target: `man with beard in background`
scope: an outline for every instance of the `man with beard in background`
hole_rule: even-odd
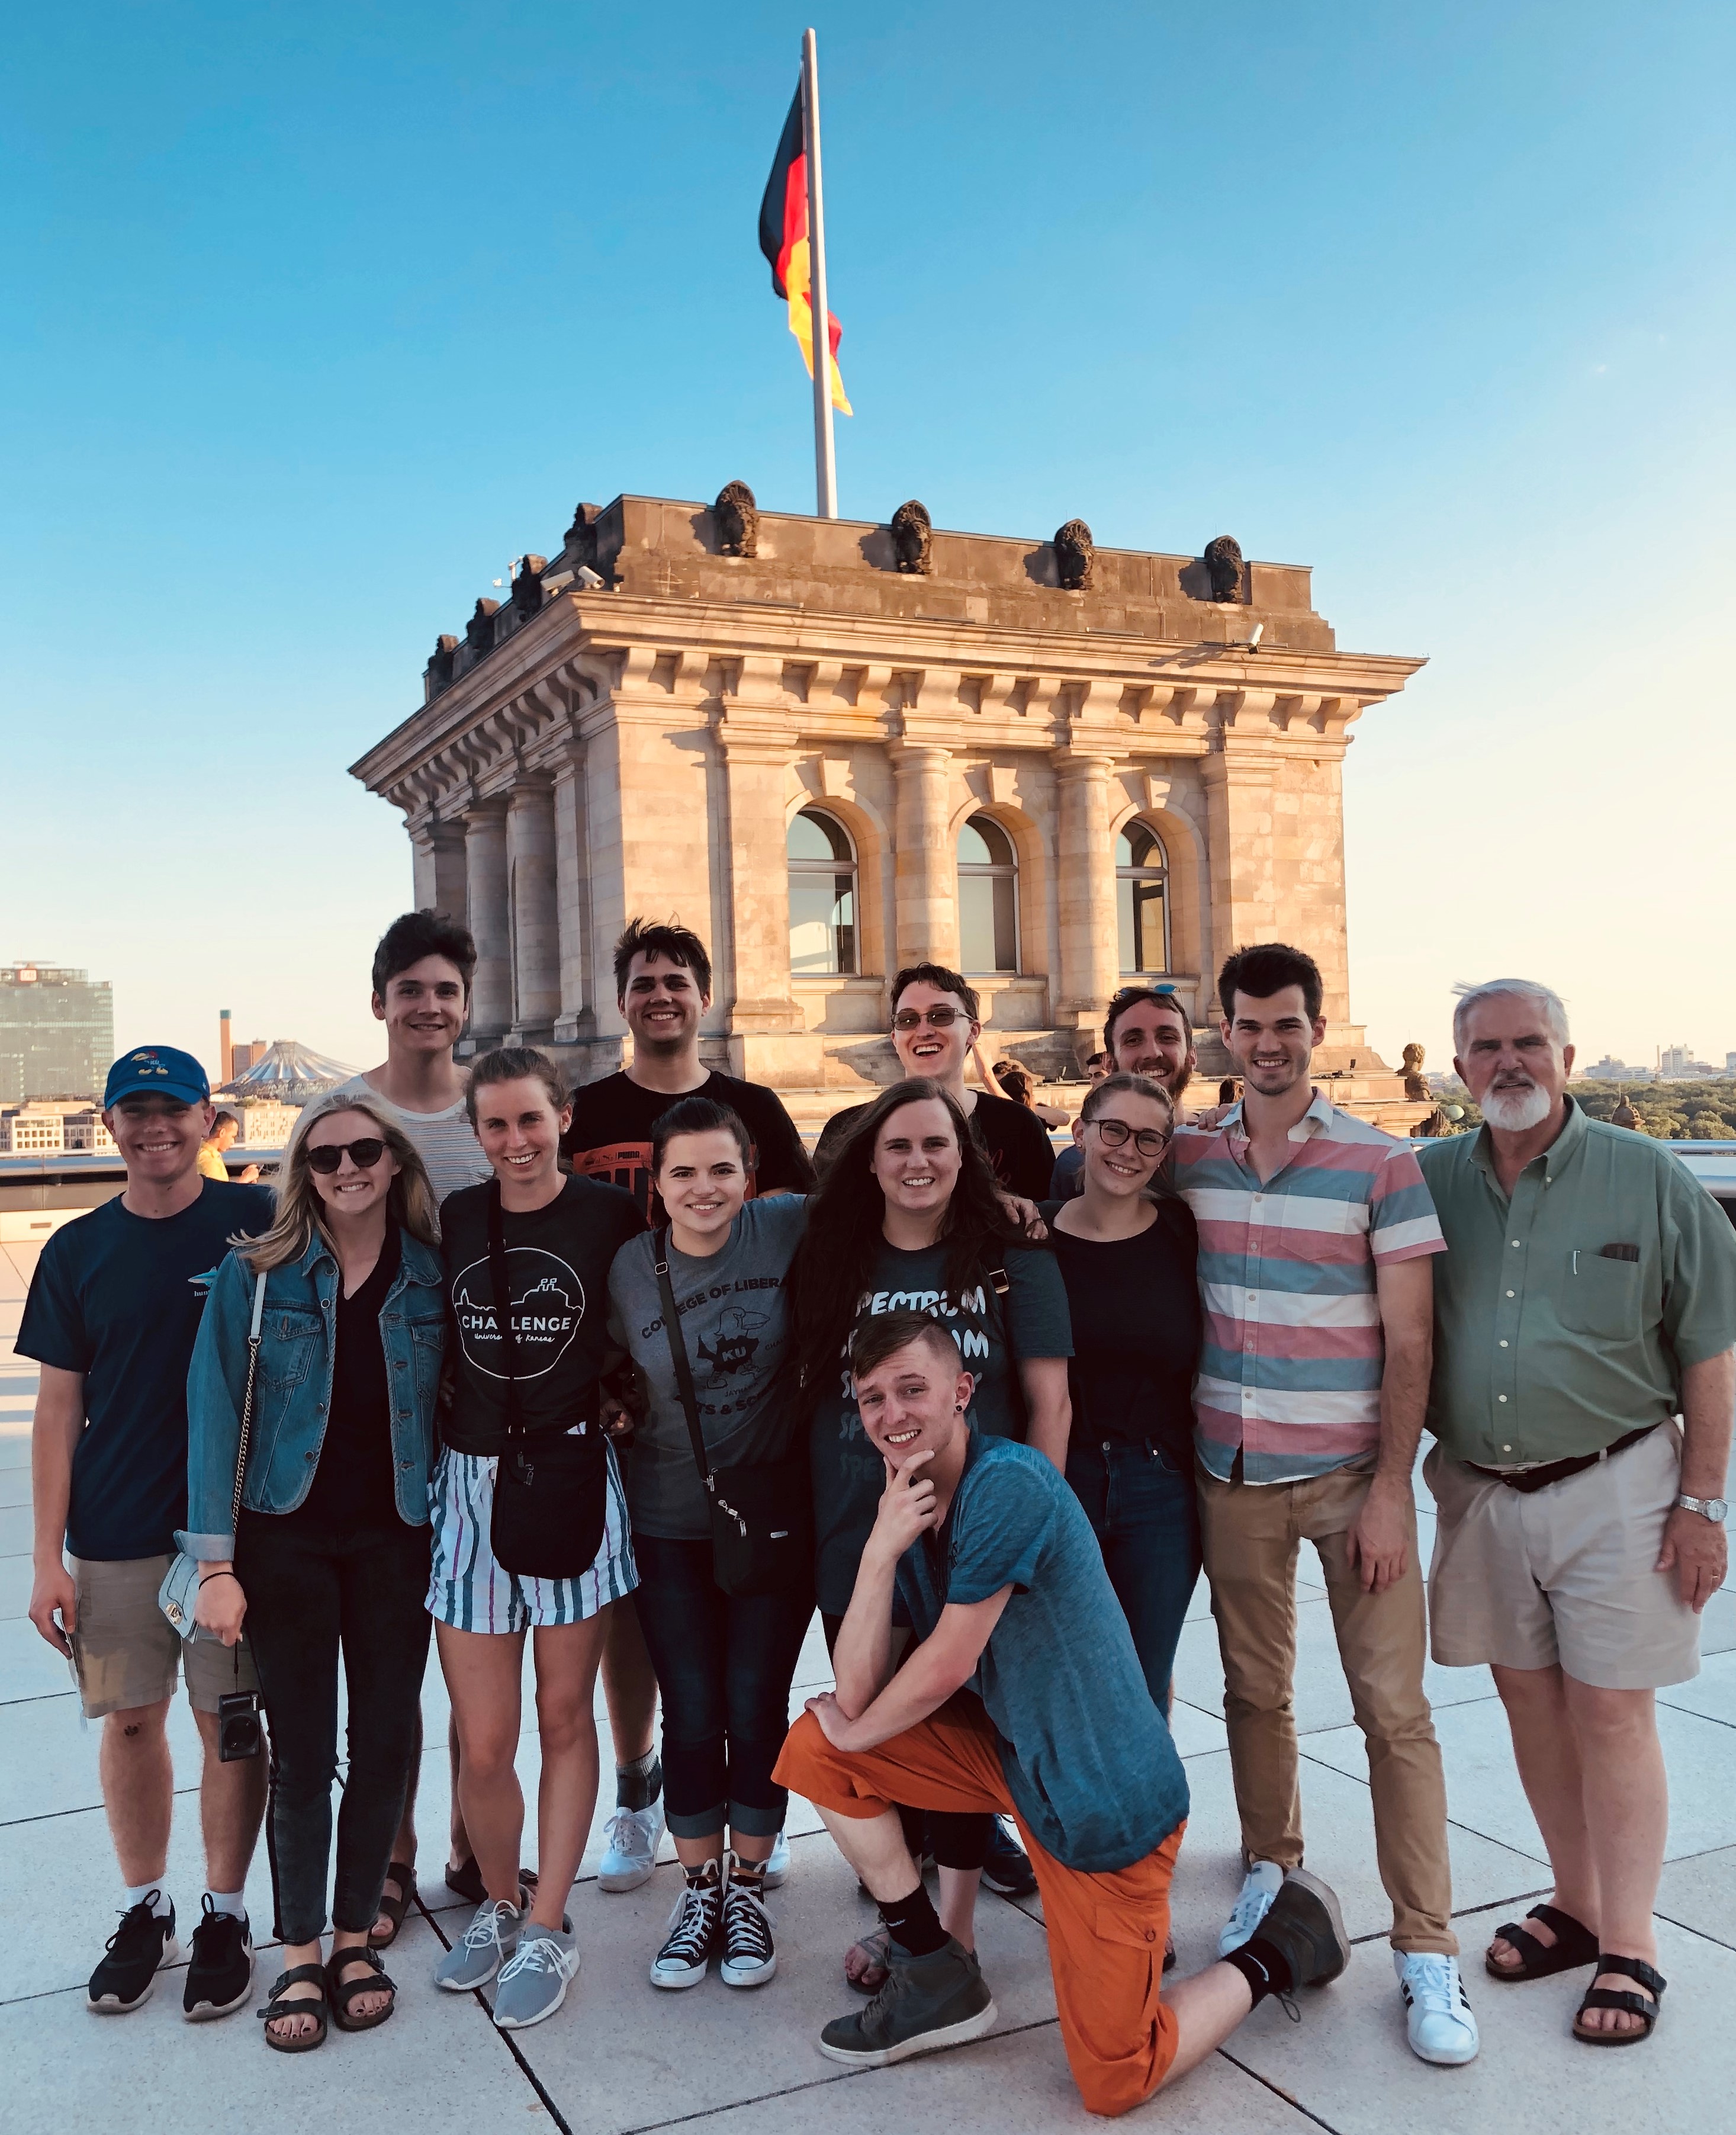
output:
[[[1158,1082],[1170,1094],[1176,1124],[1187,1121],[1181,1101],[1197,1063],[1189,1014],[1173,986],[1166,985],[1156,987],[1129,986],[1112,996],[1105,1020],[1105,1052],[1092,1055],[1086,1066],[1093,1083],[1112,1073],[1139,1075]],[[1057,1157],[1051,1193],[1057,1198],[1071,1198],[1081,1191],[1083,1157],[1081,1124],[1075,1122],[1073,1146]]]
[[[1656,2025],[1661,1993],[1653,1917],[1669,1816],[1666,1779],[1655,1719],[1655,1692],[1699,1673],[1700,1615],[1727,1570],[1724,1493],[1736,1387],[1736,1235],[1719,1208],[1666,1147],[1586,1116],[1565,1092],[1574,1056],[1562,1001],[1544,985],[1505,978],[1466,990],[1454,1012],[1455,1068],[1484,1116],[1479,1132],[1431,1142],[1419,1158],[1448,1243],[1434,1283],[1434,1369],[1427,1421],[1437,1440],[1424,1470],[1439,1508],[1429,1593],[1434,1658],[1443,1666],[1490,1665],[1508,1718],[1516,1764],[1552,1863],[1553,1899],[1497,1930],[1485,1958],[1492,1978],[1518,1982],[1579,1968],[1591,1976],[1573,2033],[1591,2045],[1642,2043]]]

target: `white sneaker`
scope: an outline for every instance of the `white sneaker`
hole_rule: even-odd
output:
[[[1283,1886],[1284,1871],[1274,1862],[1255,1861],[1248,1869],[1238,1898],[1218,1940],[1218,1955],[1221,1959],[1246,1944],[1254,1936]]]
[[[1479,2032],[1455,1958],[1436,1953],[1393,1952],[1394,1965],[1406,2010],[1407,2031],[1411,2050],[1426,2062],[1443,2065],[1460,2065],[1474,2060],[1479,2050]]]
[[[660,1795],[642,1811],[617,1808],[605,1827],[606,1849],[599,1864],[597,1881],[601,1891],[614,1894],[627,1892],[641,1886],[652,1875],[665,1829],[665,1813]]]
[[[786,1832],[781,1829],[776,1837],[772,1850],[766,1862],[763,1880],[764,1887],[768,1891],[781,1887],[788,1878],[791,1864],[791,1849]]]
[[[500,2029],[527,2028],[553,2015],[562,2006],[568,1985],[580,1970],[580,1957],[573,1933],[534,1925],[521,1930],[516,1952],[499,1973],[493,2014],[495,2024]]]

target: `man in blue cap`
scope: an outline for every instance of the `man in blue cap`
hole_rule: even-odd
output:
[[[164,1888],[174,1781],[165,1726],[182,1663],[205,1754],[200,1803],[210,1884],[192,1941],[183,2009],[191,2020],[226,2014],[252,1997],[252,1945],[242,1893],[264,1808],[266,1775],[262,1757],[225,1763],[217,1757],[219,1697],[258,1687],[247,1650],[180,1639],[157,1606],[157,1591],[187,1513],[186,1380],[208,1275],[223,1259],[233,1233],[260,1234],[273,1219],[269,1189],[202,1177],[197,1158],[215,1118],[205,1070],[186,1052],[144,1045],[117,1059],[108,1077],[102,1114],[127,1168],[123,1193],[60,1227],[42,1248],[15,1347],[42,1367],[33,1428],[34,1581],[28,1614],[41,1635],[72,1662],[85,1716],[102,1721],[101,1788],[126,1891],[120,1924],[89,1983],[89,2006],[98,2013],[126,2013],[149,1999],[157,1972],[179,1956],[174,1909]]]

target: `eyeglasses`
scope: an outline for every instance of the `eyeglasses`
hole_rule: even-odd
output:
[[[344,1155],[347,1153],[356,1169],[369,1170],[379,1163],[385,1152],[385,1141],[377,1137],[363,1137],[346,1145],[325,1144],[309,1147],[306,1153],[307,1164],[313,1171],[327,1175],[338,1172]]]
[[[1131,1138],[1140,1155],[1149,1158],[1160,1155],[1171,1137],[1168,1132],[1154,1130],[1133,1130],[1124,1121],[1111,1117],[1096,1119],[1086,1123],[1095,1126],[1104,1144],[1110,1147],[1122,1147]]]
[[[925,1023],[937,1029],[946,1029],[960,1020],[970,1020],[962,1012],[944,1005],[931,1008],[926,1011],[900,1010],[892,1019],[893,1029],[907,1032],[921,1028]]]

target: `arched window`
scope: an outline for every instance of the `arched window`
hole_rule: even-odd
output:
[[[786,841],[789,884],[791,969],[793,976],[854,975],[858,969],[856,912],[857,860],[852,841],[844,826],[829,814],[812,808],[802,811],[791,823]]]
[[[1013,846],[1006,831],[989,816],[972,817],[961,830],[957,847],[959,917],[961,966],[967,973],[1015,972],[1018,970],[1017,863]]]
[[[1167,911],[1167,858],[1158,835],[1142,823],[1134,821],[1118,835],[1115,851],[1119,929],[1119,969],[1124,975],[1149,975],[1168,971],[1169,951]]]

